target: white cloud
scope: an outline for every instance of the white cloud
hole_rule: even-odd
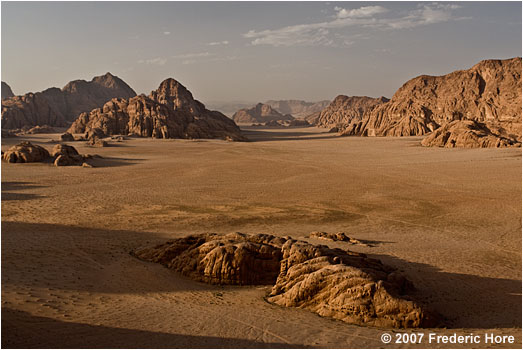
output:
[[[158,65],[162,66],[166,64],[167,60],[166,58],[158,57],[156,58],[143,60],[143,59],[138,61],[139,64]]]
[[[337,18],[359,18],[370,17],[377,14],[384,13],[388,11],[387,9],[381,6],[366,6],[355,9],[348,10],[340,7],[335,7],[335,10],[338,11],[336,15]]]
[[[183,54],[172,56],[172,58],[180,59],[184,59],[197,58],[214,56],[215,54],[207,52],[202,52],[200,53],[193,53]]]
[[[172,33],[169,31],[164,31],[163,34],[165,35],[169,35]]]
[[[224,41],[212,42],[208,43],[207,45],[211,46],[222,45],[228,45],[229,43],[229,41],[225,40]]]
[[[257,31],[251,30],[242,36],[251,40],[250,44],[255,45],[288,46],[351,46],[355,41],[336,38],[336,32],[348,27],[357,27],[391,29],[403,29],[460,19],[453,16],[452,11],[460,7],[456,5],[443,5],[434,3],[423,5],[403,16],[393,16],[383,17],[383,15],[390,12],[382,6],[366,6],[349,10],[338,7],[334,7],[337,13],[334,19],[328,21],[315,23],[294,25],[280,28]]]

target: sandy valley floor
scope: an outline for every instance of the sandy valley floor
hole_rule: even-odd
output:
[[[2,164],[2,347],[11,347],[317,347],[449,347],[444,344],[382,344],[380,335],[387,330],[354,326],[321,317],[305,310],[276,307],[263,301],[268,287],[219,287],[191,281],[159,265],[139,261],[128,254],[132,249],[193,233],[210,231],[223,232],[268,233],[305,239],[311,231],[345,232],[349,236],[374,242],[371,247],[336,245],[368,254],[404,271],[418,289],[418,297],[445,317],[448,329],[414,330],[421,333],[514,335],[517,343],[501,346],[521,348],[521,149],[444,149],[420,147],[418,138],[339,138],[315,128],[293,129],[247,129],[246,135],[256,142],[246,142],[131,139],[106,148],[88,148],[83,141],[72,143],[80,152],[103,155],[96,168],[55,167],[50,164]],[[2,139],[2,151],[25,138],[51,149],[55,134]],[[473,347],[487,347],[483,342]]]

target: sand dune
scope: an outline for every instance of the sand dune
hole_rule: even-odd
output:
[[[420,137],[390,138],[339,138],[315,128],[277,129],[246,129],[245,134],[255,142],[233,143],[217,140],[160,140],[133,138],[104,148],[88,148],[84,142],[71,142],[81,154],[101,154],[96,168],[55,167],[50,164],[2,164],[2,347],[258,347],[333,347],[366,348],[385,347],[379,339],[385,329],[360,327],[321,317],[307,310],[278,307],[263,300],[271,286],[215,286],[189,280],[159,265],[138,260],[129,254],[130,250],[194,233],[211,232],[226,233],[235,231],[284,235],[334,247],[348,248],[348,243],[309,238],[311,231],[344,232],[349,236],[372,244],[350,245],[350,249],[379,259],[403,272],[416,285],[418,297],[443,315],[449,328],[433,330],[439,334],[482,334],[486,332],[516,336],[515,348],[521,345],[521,149],[428,149],[420,146]],[[2,151],[24,139],[51,149],[50,138],[58,139],[60,134],[40,134],[2,140]],[[392,344],[388,347],[427,347],[427,343],[419,345]]]

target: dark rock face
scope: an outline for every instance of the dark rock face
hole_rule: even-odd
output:
[[[293,120],[295,118],[288,114],[284,115],[280,113],[269,105],[267,104],[258,103],[255,107],[248,109],[242,109],[238,111],[234,114],[232,119],[237,123],[247,124],[258,123],[265,123],[275,121]]]
[[[394,95],[390,101],[379,106],[367,114],[362,120],[352,123],[343,130],[342,134],[347,135],[380,136],[402,136],[425,135],[451,122],[468,120],[481,123],[486,133],[501,139],[511,139],[513,144],[521,141],[521,57],[504,60],[485,60],[466,70],[457,71],[443,76],[419,76],[405,83]],[[451,126],[455,134],[461,131],[466,132],[472,128],[478,129],[478,125],[458,128],[456,123]],[[488,141],[487,145],[495,145],[498,143]],[[485,143],[477,142],[478,146]],[[466,144],[471,146],[474,142]]]
[[[15,96],[2,101],[2,129],[14,129],[26,126],[47,125],[61,127],[66,126],[82,113],[101,106],[113,98],[129,98],[137,95],[122,79],[108,73],[94,78],[90,82],[79,80],[69,82],[63,89],[52,88],[36,93],[29,93],[22,96]]]
[[[98,129],[103,135],[126,135],[130,134],[143,137],[164,138],[183,138],[187,139],[210,138],[218,138],[239,141],[247,140],[241,135],[240,130],[234,122],[219,112],[207,110],[203,104],[193,98],[191,93],[182,85],[174,79],[168,79],[161,83],[160,87],[148,96],[141,95],[128,99],[114,99],[108,102],[101,108],[95,109],[88,113],[82,113],[67,131],[73,133],[88,133]]]
[[[2,100],[8,98],[13,97],[15,96],[10,87],[8,84],[2,81],[1,84],[1,98]]]
[[[274,284],[267,301],[283,306],[305,308],[321,315],[338,319],[354,324],[402,328],[432,326],[436,319],[408,296],[408,291],[412,289],[411,283],[393,269],[382,264],[379,260],[367,258],[364,254],[355,253],[339,249],[332,249],[322,245],[313,245],[306,242],[264,234],[252,235],[237,233],[222,235],[212,233],[190,236],[170,241],[151,248],[142,248],[131,253],[140,259],[160,263],[193,279],[215,284],[234,284],[245,285]]]

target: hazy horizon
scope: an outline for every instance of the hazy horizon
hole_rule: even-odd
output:
[[[521,55],[521,2],[265,2],[163,2],[159,3],[127,2],[2,2],[2,80],[10,85],[16,95],[40,91],[50,87],[62,87],[71,80],[92,78],[109,72],[121,78],[138,93],[148,93],[169,77],[175,78],[191,90],[196,98],[204,102],[251,102],[286,99],[297,99],[310,101],[331,100],[339,94],[390,97],[406,81],[421,74],[440,75],[459,69],[467,69],[484,59],[505,59]]]

